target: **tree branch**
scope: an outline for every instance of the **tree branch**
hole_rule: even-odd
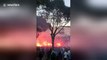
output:
[[[57,35],[65,26],[65,25],[69,22],[65,23],[64,27],[63,25],[62,27],[59,31],[55,33]]]
[[[57,32],[58,28],[57,26],[54,32],[54,34]]]

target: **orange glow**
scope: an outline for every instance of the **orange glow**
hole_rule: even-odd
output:
[[[43,45],[46,46],[47,46],[47,42],[43,42]]]
[[[44,43],[37,42],[36,45],[38,47],[51,47],[53,45],[51,43],[47,42],[42,42]],[[55,47],[61,47],[62,46],[61,43],[59,43],[59,42],[55,44]]]
[[[49,46],[52,46],[52,44],[50,43],[46,44]]]
[[[61,45],[61,43],[57,43],[57,46],[60,47]]]
[[[36,43],[37,48],[38,47],[39,47],[43,46],[39,43]]]

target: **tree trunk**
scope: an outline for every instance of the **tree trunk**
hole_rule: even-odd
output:
[[[54,50],[54,45],[55,35],[53,34],[51,34],[52,44],[52,50]]]

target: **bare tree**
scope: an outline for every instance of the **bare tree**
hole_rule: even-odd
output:
[[[37,15],[42,17],[43,18],[47,20],[45,21],[47,21],[50,32],[50,33],[52,40],[52,51],[54,48],[54,44],[55,38],[57,35],[57,34],[61,32],[61,31],[66,25],[70,20],[69,13],[70,15],[70,7],[66,7],[63,2],[63,0],[55,0],[51,2],[49,6],[49,4],[45,6],[46,5],[42,5],[38,7],[40,8],[37,8]],[[57,3],[59,2],[62,4]]]
[[[57,35],[57,34],[61,32],[61,31],[66,25],[69,21],[69,18],[64,16],[63,13],[58,10],[59,9],[55,9],[51,11],[45,11],[41,13],[41,17],[45,18],[48,24],[49,28],[49,29],[51,33],[50,33],[52,41],[52,49],[54,49],[54,44],[55,38]]]

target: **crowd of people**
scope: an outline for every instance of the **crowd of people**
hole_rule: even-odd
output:
[[[53,50],[50,48],[37,48],[37,55],[36,53],[37,57],[36,55],[37,59],[38,60],[72,60],[72,57],[71,50],[67,48],[56,48]]]

